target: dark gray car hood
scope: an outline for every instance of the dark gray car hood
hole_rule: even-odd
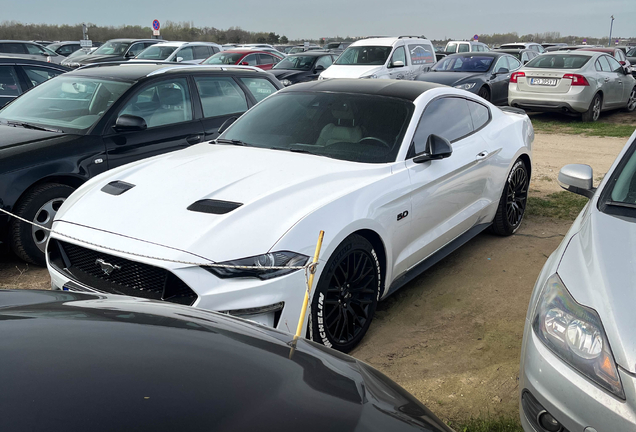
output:
[[[417,78],[417,80],[453,86],[467,81],[471,81],[477,79],[482,79],[489,72],[436,72],[433,71],[420,74]]]

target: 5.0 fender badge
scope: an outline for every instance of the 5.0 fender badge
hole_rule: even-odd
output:
[[[407,217],[409,213],[408,211],[405,211],[397,215],[397,221],[399,221]]]

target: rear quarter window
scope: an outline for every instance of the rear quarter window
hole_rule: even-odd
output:
[[[411,64],[416,65],[430,64],[434,63],[436,58],[434,52],[433,46],[426,44],[410,44],[407,46],[409,54],[411,60]]]

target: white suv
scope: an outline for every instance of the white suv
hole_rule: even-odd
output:
[[[338,58],[335,63],[321,74],[319,79],[346,78],[381,78],[413,80],[418,73],[429,70],[436,61],[435,53],[432,43],[427,39],[408,36],[394,37],[368,38],[357,41],[350,45]]]

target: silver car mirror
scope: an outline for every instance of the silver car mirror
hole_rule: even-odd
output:
[[[402,61],[394,61],[393,63],[392,61],[391,67],[395,68],[404,67],[404,62]]]
[[[569,164],[562,167],[558,175],[558,182],[561,187],[571,192],[584,196],[591,199],[596,190],[593,186],[593,170],[589,165],[577,164]]]

